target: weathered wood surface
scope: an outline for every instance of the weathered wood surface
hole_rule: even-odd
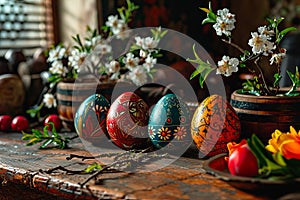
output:
[[[39,172],[40,169],[46,170],[58,166],[66,166],[76,169],[84,169],[90,162],[80,160],[76,159],[72,160],[65,160],[71,154],[90,155],[85,150],[79,138],[71,142],[71,149],[61,150],[55,149],[43,150],[39,150],[37,146],[27,147],[21,137],[21,133],[0,133],[0,182],[0,199],[235,199],[269,199],[269,198],[248,193],[239,190],[220,180],[213,176],[209,175],[201,168],[203,160],[196,158],[182,157],[170,165],[154,172],[139,172],[135,173],[119,172],[104,173],[95,180],[88,182],[88,187],[81,188],[78,183],[86,179],[90,175],[76,175],[58,171],[50,175],[45,173]]]

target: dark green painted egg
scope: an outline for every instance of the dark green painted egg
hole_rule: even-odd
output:
[[[178,148],[186,148],[190,143],[192,141],[190,133],[190,112],[188,107],[185,102],[180,99],[180,98],[173,94],[167,94],[161,98],[153,108],[150,115],[148,127],[148,133],[151,140],[155,147],[159,149],[164,147],[175,150],[178,150]]]
[[[106,119],[110,104],[106,98],[103,95],[99,94],[93,94],[84,100],[81,104],[77,110],[75,115],[74,122],[75,129],[80,138],[90,142],[95,143],[100,139],[106,139],[108,138],[104,135],[107,135],[106,124]]]

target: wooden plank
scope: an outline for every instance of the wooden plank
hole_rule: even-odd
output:
[[[35,146],[27,147],[21,139],[22,134],[18,133],[0,133],[0,181],[2,181],[1,191],[8,191],[7,187],[14,187],[21,188],[20,193],[26,194],[26,190],[30,194],[36,194],[38,200],[43,195],[49,195],[49,199],[56,197],[68,199],[172,199],[269,199],[266,197],[262,197],[247,193],[241,191],[220,180],[213,176],[209,175],[201,168],[203,160],[193,157],[182,157],[170,165],[153,172],[138,172],[134,173],[122,172],[116,172],[104,173],[95,180],[91,180],[85,187],[81,188],[78,183],[84,181],[89,175],[79,175],[69,174],[59,171],[49,175],[39,171],[49,169],[59,165],[67,167],[71,169],[83,169],[94,161],[82,161],[77,159],[71,160],[65,159],[69,154],[90,155],[85,149],[79,138],[71,142],[71,149],[60,150],[56,149],[40,150]],[[76,133],[65,133],[72,136]],[[29,191],[21,187],[30,188]]]

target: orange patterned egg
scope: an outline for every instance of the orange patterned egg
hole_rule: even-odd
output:
[[[193,140],[199,151],[199,157],[212,156],[221,153],[228,152],[227,143],[233,141],[238,142],[240,138],[241,134],[241,127],[239,119],[235,111],[226,99],[219,95],[213,95],[208,97],[202,102],[200,104],[195,111],[191,123],[191,132]]]

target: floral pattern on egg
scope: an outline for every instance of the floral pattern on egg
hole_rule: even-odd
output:
[[[148,148],[151,143],[147,134],[147,126],[149,118],[149,108],[145,101],[138,96],[134,93],[130,92],[125,92],[118,97],[112,104],[109,110],[107,118],[107,127],[108,133],[113,143],[120,148],[125,150],[140,149]]]
[[[192,140],[190,134],[190,114],[188,106],[180,99],[176,95],[172,94],[168,94],[161,98],[153,108],[150,117],[148,127],[148,133],[151,140],[155,147],[159,149],[165,147],[172,150],[175,150],[182,147],[186,148]]]
[[[199,156],[203,157],[206,156],[213,156],[217,154],[222,153],[228,152],[227,145],[228,142],[236,142],[240,139],[241,133],[241,127],[239,119],[235,111],[225,98],[219,95],[212,95],[203,100],[199,105],[195,111],[191,123],[191,132],[193,140],[195,144],[199,151]]]
[[[106,123],[106,119],[107,115],[110,105],[108,101],[103,95],[99,94],[93,94],[84,100],[78,108],[75,115],[74,122],[75,129],[80,138],[92,142],[97,142],[97,139],[101,139],[105,134],[107,136]],[[108,138],[106,137],[105,137],[106,140]]]

